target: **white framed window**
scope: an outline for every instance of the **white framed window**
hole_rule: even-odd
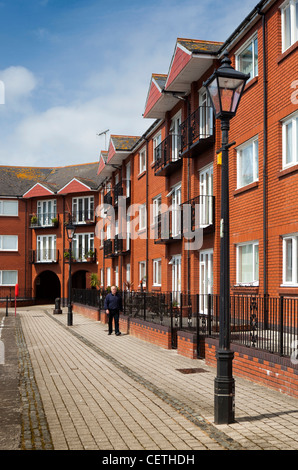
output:
[[[72,203],[72,212],[73,222],[79,224],[86,223],[86,221],[90,220],[94,220],[94,196],[85,196],[87,197],[83,197],[73,198]]]
[[[157,161],[155,160],[160,160],[161,156],[161,151],[160,147],[158,147],[161,143],[161,132],[158,132],[153,138],[153,162]]]
[[[126,266],[126,281],[129,282],[130,282],[131,278],[131,267],[130,263],[127,263]]]
[[[154,259],[153,262],[153,285],[156,286],[161,286],[161,259]]]
[[[205,227],[213,224],[213,163],[200,170],[200,226]]]
[[[37,245],[36,256],[35,261],[40,263],[47,262],[56,262],[57,255],[56,252],[56,235],[46,235],[42,236],[38,236],[37,239]]]
[[[208,294],[213,294],[213,249],[206,250],[200,250],[200,268],[199,275],[200,297],[200,313],[208,314]]]
[[[237,280],[237,285],[259,285],[259,244],[257,240],[252,242],[237,244],[236,251]]]
[[[8,200],[0,200],[0,216],[18,216],[18,201]]]
[[[100,286],[104,286],[104,270],[102,267],[100,270]]]
[[[292,115],[284,120],[282,123],[282,146],[283,164],[283,168],[289,167],[298,163],[298,114],[297,112]]]
[[[111,286],[111,269],[109,266],[106,270],[106,287]]]
[[[199,108],[200,112],[199,116],[200,120],[200,138],[206,138],[210,137],[213,133],[213,109],[211,104],[210,99],[205,88],[199,89]]]
[[[282,36],[282,53],[286,50],[298,40],[298,0],[287,0],[280,6],[281,12]]]
[[[43,200],[37,201],[37,222],[38,226],[52,226],[53,224],[53,219],[56,218],[57,214],[56,201],[55,199],[51,200]]]
[[[139,205],[139,230],[147,229],[146,228],[146,204],[141,204],[143,205]]]
[[[258,40],[257,35],[255,35],[247,41],[237,52],[235,55],[236,61],[236,69],[241,72],[246,74],[250,74],[250,80],[258,75]]]
[[[181,183],[180,183],[176,185],[175,185],[168,194],[167,197],[171,196],[172,198],[172,204],[171,208],[172,212],[171,235],[172,237],[176,237],[180,235],[181,235]]]
[[[146,147],[144,147],[144,148],[140,150],[139,157],[139,174],[144,173],[142,172],[146,171]]]
[[[181,280],[181,255],[173,255],[169,263],[172,267],[172,297],[173,301],[177,303],[177,305],[180,305]]]
[[[259,138],[255,137],[237,148],[237,188],[241,188],[253,182],[257,181],[259,176],[259,172],[258,167],[259,167],[258,156],[258,139]]]
[[[171,119],[170,133],[172,136],[172,152],[171,159],[172,161],[176,161],[179,157],[180,145],[180,135],[181,115],[181,111],[180,111]]]
[[[0,271],[0,285],[3,286],[15,286],[18,282],[18,271],[12,270],[2,270],[4,271]]]
[[[18,249],[18,236],[16,235],[0,235],[0,251],[17,251]]]
[[[139,282],[142,281],[143,283],[143,287],[146,286],[146,261],[143,261],[139,262]]]
[[[283,236],[283,285],[287,285],[296,286],[298,285],[298,243],[298,234],[293,234],[289,235]]]
[[[82,261],[86,261],[87,255],[91,253],[89,252],[94,252],[94,233],[78,233],[74,235],[72,245],[72,253],[75,259],[78,260]]]

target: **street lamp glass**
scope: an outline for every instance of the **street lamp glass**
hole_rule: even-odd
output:
[[[232,118],[235,114],[239,104],[246,82],[250,76],[235,70],[232,66],[227,52],[225,52],[222,64],[204,84],[208,93],[214,109],[216,118]]]
[[[74,236],[75,230],[75,226],[71,224],[68,224],[66,227],[67,236],[69,241],[73,241],[72,240]]]

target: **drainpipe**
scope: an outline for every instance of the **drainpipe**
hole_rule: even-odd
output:
[[[268,137],[267,132],[267,75],[266,52],[266,22],[265,13],[258,8],[258,13],[262,18],[263,49],[263,137],[263,203],[263,272],[264,294],[265,299],[267,295],[267,251],[267,141]]]
[[[148,140],[145,136],[146,146],[146,291],[148,291],[149,281],[149,210],[148,212],[149,203],[148,199],[149,193],[149,184],[148,180],[149,166],[149,154],[148,150],[149,150]]]
[[[190,199],[190,156],[188,156],[187,163],[187,201],[191,200]],[[188,250],[187,253],[187,270],[188,274],[187,279],[187,287],[188,295],[190,292],[190,250]],[[191,106],[189,96],[187,98],[187,106],[188,126],[188,131],[190,134],[190,118]],[[188,142],[190,148],[190,141],[188,137]]]

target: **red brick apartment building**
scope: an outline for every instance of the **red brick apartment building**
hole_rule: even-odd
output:
[[[203,83],[220,64],[224,50],[228,50],[233,66],[250,75],[237,115],[231,122],[230,141],[236,143],[230,150],[230,241],[231,292],[298,296],[298,4],[297,0],[265,1],[259,3],[224,43],[190,39],[177,39],[167,74],[152,74],[144,110],[144,118],[153,119],[153,123],[142,136],[111,135],[108,150],[100,153],[99,162],[58,168],[0,167],[0,289],[2,298],[18,282],[21,295],[47,300],[67,297],[68,261],[64,254],[68,248],[64,225],[70,216],[77,227],[73,249],[73,287],[89,287],[90,275],[96,273],[102,286],[116,284],[122,289],[128,281],[136,290],[142,286],[148,290],[199,293],[219,293],[219,234],[221,167],[216,151],[221,147],[220,123],[216,122]],[[181,208],[191,206],[203,233],[202,245],[186,250],[187,239],[180,225]],[[126,231],[131,235],[124,240],[121,235]],[[195,208],[198,203],[200,208],[196,215]]]

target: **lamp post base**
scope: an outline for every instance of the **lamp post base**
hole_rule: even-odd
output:
[[[68,306],[67,320],[67,324],[68,326],[72,326],[73,324],[72,306]]]
[[[228,350],[217,350],[217,376],[214,383],[214,414],[215,424],[230,424],[235,422],[235,383],[232,374],[232,364],[234,353]]]

